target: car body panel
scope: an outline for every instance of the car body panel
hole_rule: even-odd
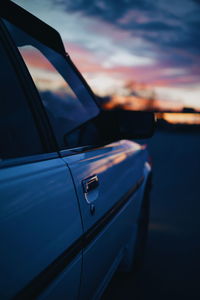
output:
[[[39,300],[47,300],[45,299],[51,300],[60,299],[58,300],[74,299],[78,299],[79,297],[79,289],[81,277],[76,274],[80,274],[80,270],[82,265],[82,253],[80,253],[63,271],[37,298]]]
[[[70,156],[63,157],[70,169],[73,177],[79,199],[83,221],[84,231],[87,231],[93,225],[127,192],[132,188],[143,175],[143,169],[145,161],[147,158],[147,153],[145,147],[127,140],[121,141],[107,145],[107,146]],[[95,174],[99,177],[99,185],[91,197],[91,201],[96,207],[95,214],[91,216],[90,207],[87,202],[83,190],[82,181]]]
[[[0,169],[0,187],[1,203],[0,218],[1,256],[0,263],[2,276],[0,286],[0,296],[5,292],[8,298],[16,293],[50,264],[60,255],[76,240],[82,235],[82,227],[79,209],[75,192],[71,176],[64,162],[59,158],[41,162],[29,163],[23,165]],[[79,279],[81,270],[79,265],[79,272],[75,273]],[[75,290],[80,287],[74,286]]]
[[[72,174],[80,204],[84,231],[90,235],[91,228],[95,228],[110,211],[114,210],[114,208],[129,191],[135,187],[141,179],[145,182],[148,175],[144,173],[144,167],[147,157],[147,153],[145,147],[127,140],[123,140],[100,148],[88,151],[84,153],[68,156],[63,158],[68,164]],[[81,288],[81,295],[87,299],[95,298],[97,294],[101,294],[102,288],[106,283],[106,279],[123,256],[123,252],[136,225],[140,204],[143,194],[143,188],[141,183],[128,197],[128,201],[122,207],[118,213],[103,227],[101,231],[94,236],[90,244],[85,247],[83,254],[83,276]],[[99,184],[94,190],[88,193],[88,200],[84,193],[82,181],[95,174],[99,179]],[[95,212],[91,214],[91,205],[95,206]],[[116,259],[116,263],[113,263]]]
[[[120,211],[85,250],[84,249],[83,256],[83,276],[81,288],[81,294],[88,299],[96,299],[100,297],[112,276],[112,275],[116,270],[124,256],[127,244],[132,233],[136,234],[136,226],[137,228],[136,220],[133,219],[134,210],[138,210],[137,206],[139,202],[138,201],[141,197],[140,191],[137,191],[129,200],[127,204]],[[132,219],[132,222],[129,221]]]

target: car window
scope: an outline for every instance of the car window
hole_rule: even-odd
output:
[[[38,90],[43,104],[46,110],[55,135],[60,148],[79,146],[78,139],[74,144],[75,138],[71,139],[71,132],[77,131],[77,128],[86,123],[93,118],[99,113],[99,109],[87,89],[67,58],[56,51],[37,40],[17,27],[6,21],[3,23],[5,23],[18,47],[21,54],[26,64]],[[69,133],[69,139],[67,137]]]
[[[43,153],[43,149],[34,121],[33,117],[27,102],[19,81],[5,49],[3,42],[0,34],[0,64],[1,68],[0,75],[0,140],[0,159],[14,158],[19,157]]]

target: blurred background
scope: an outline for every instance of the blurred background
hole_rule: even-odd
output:
[[[153,186],[151,196],[151,203],[149,236],[144,264],[136,278],[116,275],[104,295],[105,299],[200,299],[199,275],[200,265],[200,193],[199,189],[200,151],[200,54],[200,0],[194,0],[117,0],[36,0],[32,1],[22,0],[15,0],[15,2],[37,16],[50,25],[58,30],[63,38],[66,50],[93,90],[102,106],[107,109],[120,108],[131,110],[142,110],[155,111],[158,120],[156,133],[151,139],[138,142],[147,144],[153,166]],[[49,76],[46,81],[47,73],[52,72],[47,66],[38,64],[31,56],[31,52],[26,53],[44,92],[52,89],[60,95],[63,87],[61,81],[53,76]]]
[[[200,72],[199,68],[200,60],[199,50],[200,46],[200,2],[196,0],[159,0],[155,1],[147,0],[120,0],[116,1],[110,0],[36,0],[32,1],[22,0],[15,0],[15,2],[40,18],[59,31],[64,41],[65,48],[98,97],[108,106],[124,105],[128,108],[134,110],[181,111],[186,107],[200,112]],[[41,81],[48,69],[44,66],[39,66],[35,64]],[[43,89],[50,89],[51,83],[44,81]]]

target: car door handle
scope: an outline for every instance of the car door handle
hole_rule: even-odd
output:
[[[91,176],[87,178],[82,181],[83,186],[83,190],[85,194],[87,194],[91,191],[95,189],[99,186],[99,180],[97,175],[92,175],[94,176]]]

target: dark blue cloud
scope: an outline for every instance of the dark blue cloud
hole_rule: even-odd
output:
[[[196,59],[199,55],[200,49],[200,0],[174,0],[173,2],[164,0],[155,1],[149,0],[119,0],[115,1],[111,0],[51,0],[55,3],[61,5],[63,9],[69,12],[78,12],[89,17],[98,18],[119,28],[130,32],[135,37],[139,37],[151,44],[154,49],[158,49],[159,56],[163,59],[170,60],[176,66],[180,65],[185,66],[193,65],[196,63]],[[127,17],[130,13],[135,11],[137,14]]]
[[[94,16],[105,20],[112,23],[115,23],[128,12],[135,9],[140,9],[141,11],[148,12],[153,11],[153,7],[145,0],[133,0],[135,1],[123,0],[114,1],[112,0],[108,1],[104,0],[75,0],[77,1],[69,0],[55,0],[53,1],[64,6],[67,11],[81,12],[87,15]]]
[[[53,0],[58,4],[62,5],[64,9],[68,11],[75,12],[81,12],[81,13],[89,16],[98,18],[113,24],[121,28],[132,31],[140,30],[153,31],[172,31],[180,30],[180,26],[187,27],[191,34],[196,25],[196,22],[187,22],[187,15],[182,17],[178,16],[177,12],[178,8],[177,5],[177,1],[173,2],[173,7],[175,8],[175,12],[173,12],[166,10],[166,7],[162,7],[162,2],[165,3],[167,2],[164,0],[157,2],[158,1],[140,0],[117,0],[119,1],[107,0]],[[120,19],[130,12],[135,10],[150,19],[148,22],[144,23],[137,22],[137,19],[131,18],[127,24],[120,24]],[[198,5],[196,5],[198,10],[193,12],[195,14],[200,14],[200,11]],[[191,0],[187,0],[184,4],[189,4]],[[182,0],[178,0],[180,6],[181,8]],[[200,3],[198,0],[193,0],[195,4],[196,3]],[[175,26],[173,22],[180,23]],[[190,14],[190,20],[192,17]]]

